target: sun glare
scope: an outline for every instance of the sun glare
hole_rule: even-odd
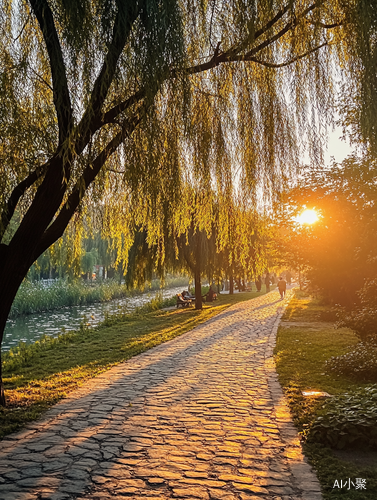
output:
[[[309,209],[307,209],[299,215],[296,219],[297,222],[301,224],[311,224],[317,221],[318,219],[317,212],[316,214],[315,210]]]

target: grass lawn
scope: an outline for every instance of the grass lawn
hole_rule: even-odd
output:
[[[211,304],[204,304],[203,311],[196,311],[192,308],[184,309],[162,310],[146,313],[141,312],[117,318],[110,326],[102,325],[95,329],[83,329],[77,332],[69,332],[59,337],[59,339],[40,343],[40,349],[24,348],[15,359],[5,357],[3,368],[3,375],[8,407],[0,409],[0,438],[22,427],[24,423],[36,419],[40,414],[87,380],[136,355],[164,342],[172,339],[190,330],[235,303],[251,299],[261,295],[255,292],[245,292],[232,295],[220,295],[218,300]]]
[[[332,395],[337,395],[366,385],[341,376],[327,375],[324,362],[331,357],[346,353],[359,339],[348,329],[334,329],[332,325],[320,319],[332,317],[330,311],[316,299],[312,299],[298,290],[290,303],[283,318],[283,325],[279,327],[275,352],[275,357],[279,378],[289,402],[294,421],[300,432],[304,432],[322,406],[323,401],[316,398],[304,398],[300,391],[308,389],[325,391]],[[324,498],[329,499],[341,498],[347,500],[353,499],[364,500],[377,499],[377,452],[356,450],[334,451],[319,444],[304,444],[304,450],[311,463],[315,468],[322,486]],[[346,482],[349,477],[355,484],[355,478],[366,479],[367,489],[362,491],[353,488],[333,488],[335,480]],[[290,323],[284,327],[284,322]]]

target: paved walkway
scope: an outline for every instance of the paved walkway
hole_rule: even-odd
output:
[[[0,500],[52,499],[112,499],[129,498],[147,500],[168,499],[259,500],[263,499],[288,500],[321,500],[319,484],[302,455],[297,433],[291,422],[274,369],[272,354],[277,327],[285,305],[275,291],[256,299],[237,304],[186,334],[119,365],[86,384],[47,412],[44,418],[2,441],[0,445]]]

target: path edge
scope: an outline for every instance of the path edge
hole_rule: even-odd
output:
[[[267,381],[274,409],[276,424],[279,430],[282,441],[286,443],[286,447],[285,456],[289,459],[289,467],[293,476],[295,485],[302,491],[302,495],[305,500],[323,500],[320,483],[317,477],[316,471],[311,467],[302,449],[302,443],[299,437],[297,429],[294,424],[287,400],[285,397],[282,387],[279,381],[273,352],[276,345],[277,333],[284,313],[290,302],[294,296],[294,289],[292,289],[292,294],[288,300],[283,303],[270,333],[268,340],[268,346],[266,350],[265,364],[268,371]]]

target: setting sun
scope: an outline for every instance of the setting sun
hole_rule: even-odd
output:
[[[317,213],[314,210],[310,209],[306,209],[305,211],[301,213],[297,218],[296,216],[296,221],[301,224],[311,224],[317,221],[318,219]]]

